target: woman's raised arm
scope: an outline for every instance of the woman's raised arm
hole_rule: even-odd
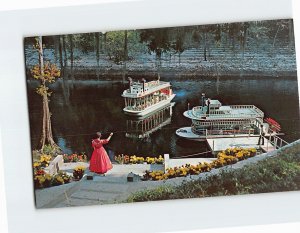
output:
[[[106,139],[109,141],[113,135],[113,133],[110,133],[109,137]]]

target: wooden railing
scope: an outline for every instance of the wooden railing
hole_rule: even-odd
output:
[[[269,140],[267,140],[267,146],[266,144],[267,150],[267,152],[270,146],[271,148],[271,146],[275,148],[276,149],[278,149],[284,146],[290,144],[275,134],[271,134],[265,137]]]

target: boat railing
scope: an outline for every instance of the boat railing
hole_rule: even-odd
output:
[[[262,117],[261,115],[257,113],[239,114],[226,113],[222,112],[213,111],[209,113],[210,114],[205,113],[198,111],[200,112],[194,112],[193,110],[192,116],[189,114],[191,117],[204,118],[222,118],[226,119],[230,118],[234,119],[235,118],[253,118]]]
[[[159,90],[170,86],[170,83],[168,82],[163,82],[161,80],[159,85],[151,85],[149,90],[137,93],[133,93],[128,89],[123,91],[123,97],[136,98],[141,97],[145,97],[150,94],[154,93],[155,91],[159,91]]]
[[[231,105],[229,106],[233,109],[253,109],[260,114],[264,115],[264,114],[260,109],[253,105]]]
[[[253,105],[230,105],[232,106],[228,106],[232,109],[251,109],[256,110],[251,113],[241,114],[243,113],[235,113],[225,112],[229,110],[218,110],[220,109],[214,110],[210,110],[208,114],[207,111],[207,107],[198,106],[194,107],[193,108],[191,112],[190,111],[189,116],[199,118],[221,118],[219,117],[226,118],[255,118],[260,117],[260,118],[264,116],[264,114],[260,109]]]
[[[249,136],[254,134],[255,132],[255,130],[253,129],[243,129],[237,130],[231,129],[227,129],[221,130],[223,129],[215,130],[207,130],[209,129],[198,130],[192,127],[192,131],[193,133],[198,135],[202,135],[206,137],[214,136],[219,135],[217,136],[235,135],[247,135]]]
[[[253,105],[231,105],[229,106],[233,109],[252,109],[256,107]]]
[[[234,135],[238,134],[238,135],[242,134],[246,134],[250,135],[254,134],[254,129],[242,129],[240,130],[207,130],[207,135]]]
[[[289,143],[281,138],[275,134],[272,134],[272,133],[265,137],[268,139],[266,145],[267,143],[266,148],[268,152],[269,147],[275,147],[273,148],[278,149],[284,146],[289,144]]]

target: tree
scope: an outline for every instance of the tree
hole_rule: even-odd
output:
[[[283,20],[281,20],[276,23],[277,29],[273,39],[273,49],[275,46],[276,39],[280,31],[282,31],[289,28],[289,21]]]
[[[98,32],[96,32],[94,36],[95,38],[95,44],[96,60],[97,65],[96,72],[97,80],[99,80],[100,62],[100,43],[101,45],[100,40],[100,33]]]
[[[180,57],[181,59],[181,55],[184,51],[185,50],[184,46],[185,32],[185,28],[183,27],[179,27],[181,28],[177,28],[175,34],[176,32],[175,37],[175,41],[172,45],[172,47],[175,51],[175,53],[178,53],[179,59],[179,66],[181,62]]]
[[[170,50],[171,46],[168,34],[169,30],[168,28],[159,28],[157,29],[151,29],[141,30],[140,35],[140,41],[143,42],[147,43],[148,51],[150,54],[155,51],[156,57],[157,62],[158,60],[157,66],[158,70],[158,74],[160,73],[161,61],[161,57],[163,53]]]
[[[63,35],[61,36],[62,42],[61,40],[62,44],[63,53],[64,61],[64,67],[68,66],[67,65],[67,58],[66,43],[65,36]]]
[[[107,32],[105,35],[106,44],[105,48],[110,60],[114,61],[117,64],[122,64],[123,72],[122,71],[122,76],[123,82],[125,82],[126,76],[126,66],[128,59],[129,61],[128,50],[128,42],[133,35],[132,31],[129,31],[125,30],[123,31],[119,31]]]
[[[40,142],[41,150],[43,150],[45,145],[48,144],[57,148],[59,148],[54,141],[53,138],[51,122],[51,114],[49,108],[49,98],[52,92],[49,91],[48,84],[55,83],[56,79],[60,77],[60,71],[55,65],[48,62],[44,64],[43,49],[42,37],[40,36],[36,38],[36,43],[35,48],[37,49],[39,56],[39,64],[35,65],[31,70],[32,75],[35,79],[40,81],[40,86],[36,90],[37,94],[39,94],[42,98],[43,109],[42,126],[42,133]]]
[[[196,26],[192,28],[192,35],[194,42],[196,42],[198,49],[200,46],[200,41],[203,40],[203,55],[204,61],[207,61],[207,53],[209,53],[209,35],[215,31],[216,29],[216,25],[203,25],[201,26]]]

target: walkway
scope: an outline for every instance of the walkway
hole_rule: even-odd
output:
[[[161,185],[162,182],[149,181],[145,182],[127,182],[127,177],[130,172],[133,172],[141,176],[144,174],[145,170],[158,170],[163,168],[163,165],[155,165],[141,164],[125,165],[115,164],[112,170],[111,170],[104,176],[91,173],[87,168],[84,178],[80,181],[60,186],[53,187],[41,190],[36,190],[36,194],[37,208],[51,208],[56,207],[79,206],[102,204],[110,204],[124,201],[132,193]],[[78,163],[67,163],[62,166],[60,170],[69,173],[71,173],[74,167]],[[87,180],[86,176],[93,174],[94,178],[93,180]],[[79,163],[87,167],[88,167],[88,163]]]
[[[228,148],[236,147],[251,148],[262,149],[266,152],[274,151],[275,147],[271,144],[267,138],[264,139],[264,144],[262,145],[257,145],[259,138],[259,136],[246,136],[244,137],[237,137],[219,138],[207,139],[207,142],[212,151],[216,152],[224,150]]]

